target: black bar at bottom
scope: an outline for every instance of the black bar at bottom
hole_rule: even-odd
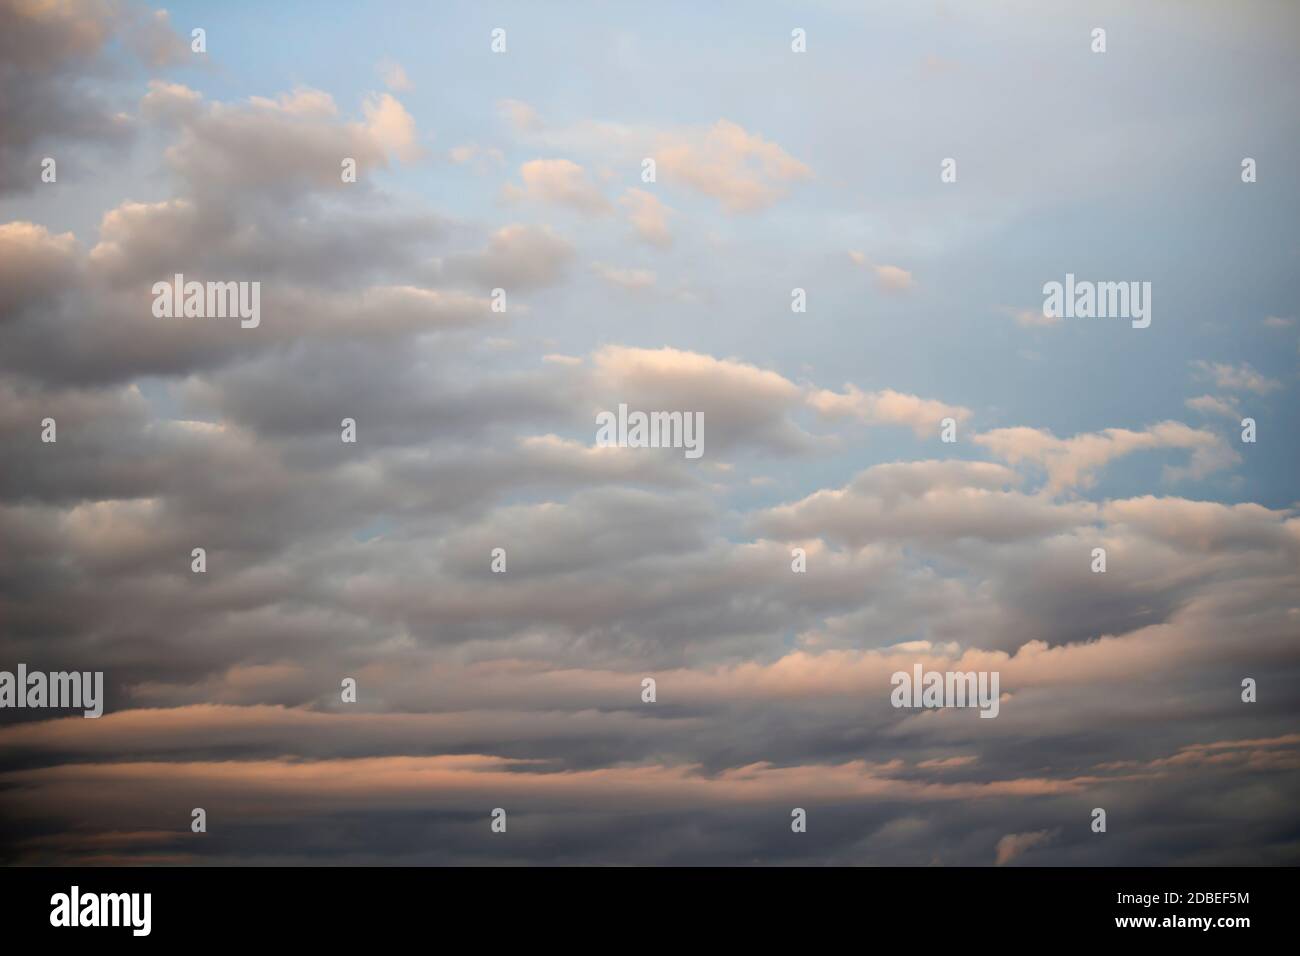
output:
[[[1063,869],[826,868],[822,869],[477,868],[467,869],[363,868],[12,868],[0,870],[0,905],[6,941],[35,937],[95,944],[277,942],[337,944],[345,940],[420,940],[443,945],[518,942],[536,947],[569,940],[615,949],[640,942],[675,947],[707,938],[772,944],[777,937],[807,943],[848,932],[862,944],[886,939],[995,945],[1020,931],[1043,932],[1050,938],[1200,939],[1226,945],[1261,930],[1276,932],[1287,928],[1295,870],[1278,868]],[[51,921],[70,923],[74,885],[79,909],[76,922],[120,922],[118,926],[53,925]],[[144,898],[103,895],[148,893],[148,935],[143,935]]]

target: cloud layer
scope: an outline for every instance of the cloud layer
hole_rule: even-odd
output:
[[[980,327],[956,344],[928,331],[950,282],[926,206],[867,208],[828,144],[850,116],[792,137],[774,107],[705,115],[680,103],[680,122],[629,104],[627,117],[531,100],[537,88],[474,93],[485,119],[448,131],[418,97],[437,86],[411,58],[380,50],[364,60],[379,89],[333,94],[309,83],[234,98],[185,66],[189,51],[164,14],[124,4],[0,3],[0,78],[31,93],[0,110],[0,436],[0,668],[103,670],[108,702],[98,721],[35,709],[0,714],[0,858],[8,863],[1291,864],[1300,746],[1295,727],[1300,538],[1298,502],[1253,500],[1232,491],[1246,469],[1281,467],[1238,439],[1237,418],[1252,411],[1279,434],[1295,377],[1253,353],[1166,361],[1173,410],[1120,412],[1101,392],[1073,397],[1066,413],[964,360],[986,335],[1065,336],[1068,324],[987,322],[1023,289],[989,292]],[[1000,715],[891,707],[891,675],[914,668],[1000,673]],[[262,323],[155,317],[150,288],[180,272],[189,280],[261,282]],[[597,446],[595,415],[618,407],[702,414],[705,452]],[[71,228],[38,166],[47,146],[75,171],[119,150],[130,187],[103,204],[94,190],[61,181],[90,224]],[[811,311],[790,312],[790,288],[807,286]],[[492,808],[509,811],[508,837],[489,833]],[[189,832],[191,808],[207,809],[209,833]],[[790,808],[808,809],[808,833],[791,833]],[[959,234],[968,201],[938,217]],[[1090,831],[1092,808],[1107,809],[1109,832]]]

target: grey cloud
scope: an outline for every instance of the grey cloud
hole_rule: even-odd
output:
[[[864,377],[781,363],[788,340],[730,340],[738,350],[664,347],[657,328],[602,314],[552,320],[585,304],[559,294],[590,280],[590,262],[641,263],[601,240],[635,241],[620,221],[559,232],[536,222],[468,221],[384,192],[388,167],[418,161],[425,136],[391,96],[338,103],[312,89],[224,104],[159,81],[133,97],[172,178],[168,199],[113,202],[95,238],[27,222],[0,224],[0,664],[105,669],[108,713],[99,722],[29,712],[0,726],[0,857],[4,862],[990,864],[1076,864],[1295,863],[1292,796],[1297,788],[1295,609],[1300,528],[1294,508],[1149,496],[1086,498],[1092,474],[1132,450],[1173,449],[1207,477],[1238,457],[1216,434],[1175,423],[1076,433],[1008,424],[960,447],[996,461],[910,460],[939,413],[968,411]],[[762,220],[846,179],[843,156],[727,124],[654,128],[583,122],[543,126],[516,105],[519,134],[592,163],[661,154],[661,173],[705,198],[682,208],[675,249],[744,211],[756,244],[770,244]],[[1,32],[6,64],[35,95],[0,117],[19,166],[48,132],[79,148],[120,135],[106,100],[73,101],[119,39],[157,63],[173,43],[116,4],[99,4],[84,18]],[[916,664],[999,671],[1005,696],[998,719],[892,708],[890,672]],[[190,278],[262,281],[262,326],[153,318],[149,287],[178,271]],[[704,413],[705,459],[689,463],[675,450],[594,447],[595,413],[619,405]],[[1024,198],[1024,157],[985,171],[994,187],[944,208],[1008,215]],[[223,824],[196,846],[174,813],[198,792]],[[1098,159],[1078,156],[1034,167],[1029,180],[1083,171],[1082,188],[1097,189]],[[1090,840],[1086,813],[1100,803],[1125,822],[1124,840]],[[484,848],[484,808],[507,802],[513,839]],[[652,222],[656,273],[673,289],[681,266]],[[810,808],[808,840],[790,839],[790,806]],[[913,425],[882,431],[882,445],[863,447],[859,424]],[[1259,702],[1240,702],[1241,677],[1260,679]],[[343,155],[358,159],[359,183],[338,180]],[[38,440],[43,417],[58,419],[58,443]],[[1108,548],[1109,572],[1090,572],[1094,546]],[[340,701],[343,676],[359,680],[358,703]],[[509,312],[492,313],[486,292],[508,291]],[[191,548],[207,549],[208,573],[190,572]],[[358,443],[340,442],[341,418],[357,420]],[[491,572],[493,547],[507,550],[508,573]],[[658,680],[656,703],[640,700],[643,678]],[[806,550],[807,572],[792,573],[792,548]],[[879,155],[851,175],[873,183]],[[875,127],[908,107],[884,102]],[[1243,389],[1254,367],[1226,365]],[[650,295],[627,309],[670,308]],[[907,194],[882,208],[918,209]],[[942,109],[967,110],[970,90]]]
[[[152,13],[132,4],[103,0],[95,3],[59,2],[35,4],[18,0],[0,1],[0,86],[7,91],[0,104],[0,195],[40,188],[40,160],[47,154],[57,160],[62,176],[79,169],[81,157],[72,147],[121,147],[135,132],[120,106],[104,93],[103,82],[120,67],[109,48],[115,38],[149,67],[166,66],[189,49],[171,29],[164,12]]]

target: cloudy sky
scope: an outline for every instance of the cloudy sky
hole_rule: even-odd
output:
[[[117,0],[0,0],[0,670],[103,670],[107,701],[98,721],[49,710],[0,711],[0,860],[10,863],[861,864],[923,865],[1294,864],[1299,862],[1300,495],[1298,491],[1300,12],[1293,3],[599,3],[173,4],[166,12]],[[894,709],[889,675],[914,667],[1000,673],[1001,711]],[[1150,328],[1119,318],[1044,318],[1043,284],[1066,277],[1152,283]],[[595,414],[618,407],[702,412],[705,452],[596,446]],[[261,283],[261,321],[155,317],[151,288],[173,277]]]

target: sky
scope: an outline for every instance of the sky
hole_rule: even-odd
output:
[[[10,864],[782,865],[1296,865],[1299,770],[1300,507],[1297,432],[1300,11],[1292,2],[1028,3],[174,3],[164,10],[123,0],[0,0],[0,663],[0,669],[103,671],[105,715],[0,708],[0,860]],[[595,416],[618,407],[701,415],[704,452],[600,445]],[[192,281],[260,283],[260,321],[157,315],[154,284],[180,273]],[[1045,283],[1150,282],[1150,323],[1044,315]],[[1000,675],[999,710],[894,707],[892,674],[922,670]]]

